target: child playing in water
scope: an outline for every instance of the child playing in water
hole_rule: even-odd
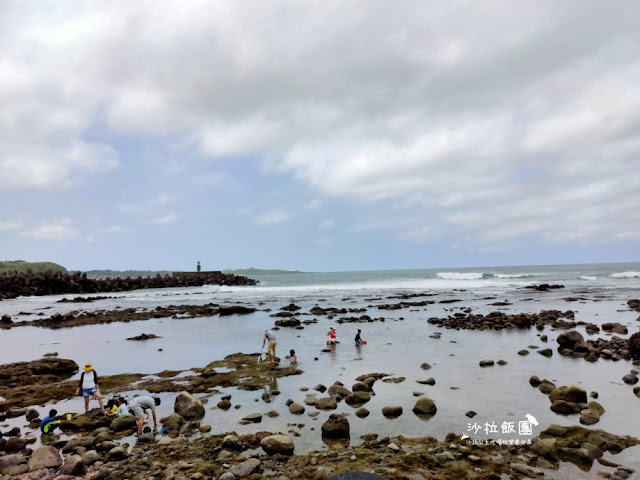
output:
[[[337,343],[337,339],[336,338],[337,334],[335,329],[332,325],[330,328],[330,330],[327,335],[329,336],[329,339],[327,341],[327,345],[331,345]]]
[[[290,350],[290,352],[289,361],[291,365],[297,364],[298,362],[297,354],[296,354],[295,350]]]

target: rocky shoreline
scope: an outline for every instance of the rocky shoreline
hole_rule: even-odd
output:
[[[152,277],[91,279],[85,274],[78,272],[71,274],[48,271],[43,273],[22,273],[12,272],[0,274],[0,300],[15,298],[22,296],[37,296],[67,294],[79,294],[129,291],[142,289],[187,287],[207,285],[256,285],[257,281],[243,276],[223,273],[219,271],[203,272],[176,272],[170,275]]]

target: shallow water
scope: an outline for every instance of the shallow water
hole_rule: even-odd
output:
[[[116,295],[123,298],[97,301],[91,304],[57,304],[61,296],[20,299],[0,303],[3,312],[46,312],[131,307],[153,308],[157,305],[241,302],[262,309],[250,315],[188,319],[163,319],[52,330],[26,326],[0,331],[2,346],[0,363],[31,360],[53,350],[81,364],[90,360],[101,375],[131,372],[152,374],[165,370],[190,370],[236,352],[259,353],[263,331],[276,321],[268,315],[293,301],[306,313],[315,303],[323,307],[366,307],[369,317],[386,317],[386,322],[338,324],[328,318],[297,314],[300,320],[315,318],[319,321],[300,330],[282,328],[277,332],[280,358],[295,348],[304,374],[274,380],[267,390],[279,389],[282,393],[268,404],[260,399],[262,391],[250,392],[226,389],[232,396],[232,404],[242,408],[223,411],[213,408],[219,397],[211,397],[203,423],[213,425],[213,432],[297,431],[301,436],[294,438],[297,453],[326,448],[320,436],[320,426],[332,412],[322,412],[315,420],[307,414],[316,408],[307,406],[304,415],[291,415],[284,403],[289,398],[302,404],[306,396],[299,388],[342,381],[348,389],[360,374],[382,372],[407,378],[400,384],[375,382],[375,395],[365,406],[371,413],[365,420],[352,415],[356,411],[341,401],[336,412],[350,414],[352,444],[363,434],[445,437],[450,432],[470,435],[471,439],[531,439],[550,424],[579,425],[579,416],[561,416],[551,412],[549,399],[527,383],[531,375],[552,380],[556,385],[579,384],[589,392],[596,391],[606,412],[594,427],[622,435],[640,432],[640,417],[636,414],[640,401],[620,379],[633,368],[630,362],[600,360],[595,363],[562,357],[555,352],[557,332],[549,328],[512,331],[460,331],[443,329],[427,323],[428,317],[443,317],[468,307],[482,314],[495,310],[510,312],[536,312],[549,309],[574,310],[576,321],[600,323],[615,321],[627,325],[631,334],[637,330],[638,313],[628,310],[627,299],[640,297],[640,287],[604,288],[600,285],[545,292],[533,292],[513,283],[497,285],[485,282],[481,288],[439,289],[436,296],[416,298],[405,301],[461,299],[459,303],[431,305],[403,310],[378,310],[374,305],[401,302],[388,296],[422,289],[355,286],[351,283],[300,289],[286,286],[231,289],[216,287],[142,291]],[[439,412],[429,420],[421,420],[410,411],[415,403],[414,391],[424,392],[435,401]],[[501,434],[503,422],[524,422],[528,413],[539,421],[530,435]],[[237,422],[246,414],[276,410],[281,414],[276,419],[264,416],[261,424],[242,426]],[[336,326],[341,343],[327,353],[321,351],[330,325]],[[532,344],[555,350],[550,359],[534,353],[521,357],[516,352]],[[75,398],[56,405],[60,412],[83,410],[82,399]],[[405,413],[392,421],[380,413],[386,405],[401,405]],[[172,413],[174,394],[164,394],[159,416]],[[128,337],[150,332],[163,338],[143,342],[125,341]],[[481,359],[506,360],[508,365],[482,368],[477,364]],[[359,327],[368,344],[357,349],[351,342]],[[436,385],[419,385],[416,380],[435,377]],[[495,423],[498,433],[484,434],[485,425]],[[572,477],[572,466],[558,472],[560,478]],[[563,298],[583,295],[587,301],[567,302]],[[508,299],[513,305],[498,307],[489,304]],[[25,424],[24,418],[7,421],[8,426]],[[632,467],[634,455],[623,453],[628,461],[621,463]],[[472,420],[464,416],[469,409],[478,412]],[[426,361],[433,367],[425,372],[419,366]],[[435,332],[441,332],[442,339],[428,338]],[[476,434],[469,429],[475,424],[482,428]],[[540,334],[548,335],[548,343],[539,341]],[[52,405],[37,409],[45,414]],[[300,429],[287,424],[305,424]],[[364,313],[351,313],[346,316],[359,316]]]

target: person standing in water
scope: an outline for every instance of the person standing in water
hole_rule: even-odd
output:
[[[356,346],[360,346],[363,342],[361,338],[361,331],[359,328],[355,337],[355,344]]]
[[[262,348],[264,348],[265,344],[268,342],[267,358],[270,363],[274,363],[276,360],[276,354],[277,338],[274,333],[270,330],[265,330],[263,339]]]

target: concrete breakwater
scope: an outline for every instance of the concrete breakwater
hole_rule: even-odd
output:
[[[0,300],[14,298],[21,296],[36,296],[62,294],[82,294],[108,292],[118,292],[152,288],[170,288],[209,285],[256,285],[256,281],[243,276],[224,273],[217,271],[195,272],[175,272],[170,275],[158,275],[154,277],[89,279],[85,273],[78,272],[71,274],[49,271],[42,273],[23,273],[11,272],[4,274],[0,274]]]

